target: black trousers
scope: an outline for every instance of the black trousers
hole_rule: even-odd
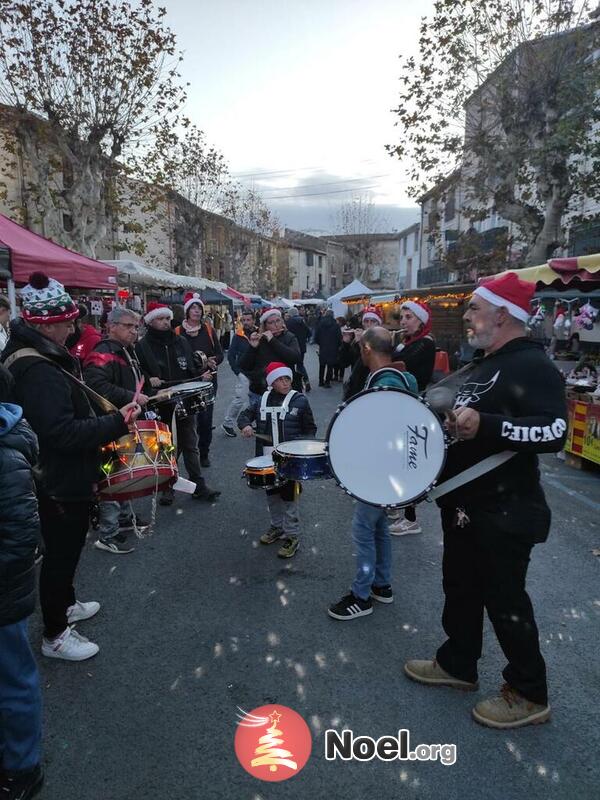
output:
[[[208,457],[212,439],[213,417],[214,404],[211,404],[197,414],[197,423],[198,445],[200,453],[200,458]]]
[[[91,506],[90,502],[69,502],[59,503],[41,494],[39,500],[39,511],[42,537],[45,545],[45,553],[40,572],[40,601],[44,624],[44,637],[51,639],[62,633],[67,627],[67,609],[75,603],[74,577],[88,530]]]
[[[319,385],[322,385],[324,383],[330,383],[334,373],[334,369],[332,366],[320,363],[319,366]]]
[[[538,632],[531,602],[524,586],[533,542],[529,535],[527,513],[517,514],[509,512],[483,513],[466,510],[471,521],[463,527],[456,526],[457,514],[456,509],[442,509],[442,524],[444,535],[443,582],[445,601],[442,622],[448,639],[438,650],[436,658],[442,669],[459,679],[471,682],[477,681],[477,662],[482,653],[483,615],[486,610],[508,664],[503,671],[504,680],[520,694],[530,701],[543,704],[547,702],[546,665],[540,652]]]

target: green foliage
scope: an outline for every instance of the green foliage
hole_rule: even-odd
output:
[[[391,154],[405,161],[412,181],[411,192],[416,197],[458,169],[466,200],[466,212],[474,217],[483,208],[495,207],[504,218],[516,223],[534,261],[561,241],[560,225],[565,213],[577,208],[584,196],[600,200],[600,148],[594,125],[599,121],[600,63],[594,55],[600,44],[600,22],[588,19],[588,3],[584,0],[436,0],[433,16],[422,20],[418,57],[403,60],[399,103],[397,109],[398,142],[388,148]]]

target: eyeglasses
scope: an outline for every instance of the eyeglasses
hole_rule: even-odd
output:
[[[140,326],[138,325],[140,324],[130,323],[122,323],[120,322],[116,324],[118,324],[129,329],[134,330],[138,330]]]

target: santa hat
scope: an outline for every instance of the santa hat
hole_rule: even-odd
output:
[[[193,304],[197,304],[201,306],[203,313],[204,311],[204,304],[201,299],[199,294],[197,293],[188,292],[184,297],[184,310],[186,317],[190,308]]]
[[[265,369],[266,379],[268,386],[271,387],[274,381],[282,377],[288,377],[291,381],[293,376],[292,371],[287,365],[282,362],[270,362]]]
[[[520,279],[516,273],[510,272],[497,278],[485,281],[475,289],[474,293],[495,306],[506,308],[509,314],[522,322],[528,322],[530,314],[530,304],[535,292],[535,283],[527,282]]]
[[[377,308],[373,306],[369,306],[365,308],[362,317],[362,321],[371,319],[376,320],[381,326],[383,320]]]
[[[418,301],[408,300],[401,304],[401,309],[406,309],[412,312],[419,320],[422,324],[426,325],[431,317],[431,311],[427,305]]]
[[[147,325],[153,320],[163,316],[167,317],[171,320],[173,317],[173,311],[166,305],[152,300],[148,305],[147,312],[144,317],[144,321]]]
[[[276,308],[270,308],[263,313],[260,318],[260,323],[263,324],[270,318],[276,316],[281,318],[282,316],[281,311]]]
[[[52,324],[75,320],[79,315],[79,310],[70,296],[65,290],[64,286],[54,279],[41,272],[35,272],[29,276],[29,283],[21,291],[22,301],[22,315],[26,321],[36,324]]]

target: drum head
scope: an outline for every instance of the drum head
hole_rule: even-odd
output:
[[[354,497],[366,503],[378,506],[404,506],[421,497],[439,477],[445,462],[445,439],[442,427],[437,417],[423,401],[398,389],[371,389],[361,393],[337,410],[327,432],[328,456],[334,477],[341,487]]]
[[[262,455],[264,456],[257,457],[250,460],[246,463],[246,467],[252,469],[266,469],[270,467],[274,467],[272,459],[270,455]]]
[[[316,440],[294,440],[296,441],[283,442],[276,447],[276,451],[282,455],[303,456],[321,456],[326,454],[326,445],[324,441]]]
[[[213,385],[211,381],[195,381],[174,386],[168,391],[171,397],[184,394],[193,394],[205,391],[208,391],[212,389]]]

